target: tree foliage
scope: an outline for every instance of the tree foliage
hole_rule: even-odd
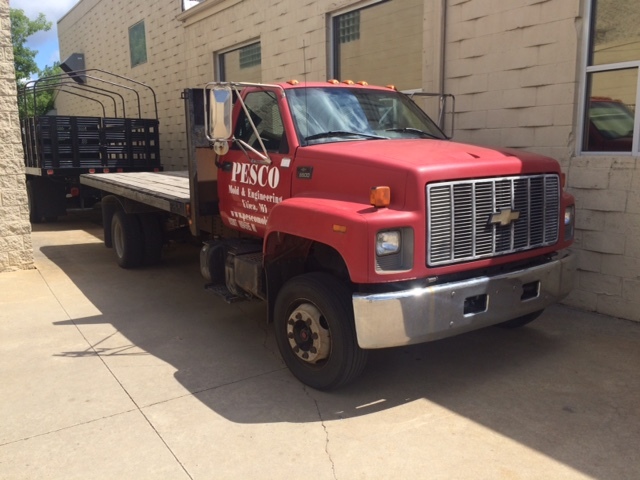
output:
[[[19,113],[21,117],[45,114],[53,108],[55,92],[55,88],[39,88],[43,87],[54,87],[53,81],[47,84],[41,83],[37,89],[33,89],[34,82],[30,81],[33,75],[41,77],[46,77],[62,73],[58,61],[51,67],[47,66],[41,71],[38,67],[35,58],[38,52],[26,46],[27,39],[32,35],[41,31],[48,31],[52,25],[41,12],[34,21],[27,17],[23,10],[10,8],[11,36],[14,54],[14,63],[17,86],[19,94]]]
[[[27,47],[26,44],[28,37],[40,31],[46,31],[50,30],[52,23],[46,20],[45,14],[40,13],[36,19],[32,20],[27,17],[23,10],[10,8],[11,32],[11,36],[14,53],[14,60],[17,84],[25,83],[32,75],[40,72],[34,58],[38,52]]]
[[[54,62],[53,66],[46,66],[43,70],[39,71],[39,77],[38,81],[30,81],[18,86],[19,96],[19,113],[21,118],[28,116],[37,116],[44,115],[51,111],[54,107],[57,90],[56,86],[60,83],[57,76],[64,73],[60,67],[58,62]]]

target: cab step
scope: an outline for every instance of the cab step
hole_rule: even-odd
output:
[[[221,284],[209,284],[205,286],[205,290],[209,291],[221,297],[225,302],[229,304],[236,303],[240,301],[245,301],[248,299],[246,297],[233,294],[225,285]]]

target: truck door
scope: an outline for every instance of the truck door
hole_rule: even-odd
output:
[[[257,131],[253,129],[244,110],[238,103],[235,108],[239,111],[235,117],[234,138],[242,140],[258,151],[262,149],[255,133],[260,136],[269,156],[271,163],[263,161],[256,154],[234,142],[228,153],[221,158],[218,177],[220,198],[220,211],[223,221],[229,226],[259,236],[263,236],[271,209],[278,203],[290,196],[291,179],[290,175],[291,157],[280,110],[278,104],[279,92],[265,89],[249,91],[243,99]]]

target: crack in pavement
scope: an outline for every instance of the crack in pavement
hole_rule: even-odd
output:
[[[337,477],[335,468],[335,464],[329,451],[329,444],[330,442],[329,433],[324,421],[318,402],[310,393],[307,386],[303,385],[303,389],[306,395],[313,401],[322,427],[325,433],[325,452],[331,464],[332,474],[334,479],[337,480]]]

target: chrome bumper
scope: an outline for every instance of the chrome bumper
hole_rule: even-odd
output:
[[[353,303],[358,344],[365,349],[373,349],[421,343],[448,337],[492,325],[543,309],[565,297],[573,287],[576,264],[575,255],[564,251],[560,257],[548,263],[527,269],[490,277],[480,277],[422,288],[381,294],[353,294]]]

